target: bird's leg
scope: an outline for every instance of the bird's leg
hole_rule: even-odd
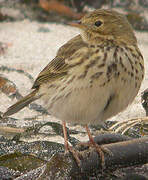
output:
[[[64,140],[65,152],[68,152],[69,151],[69,147],[67,133],[66,122],[64,120],[62,123],[63,128]]]
[[[89,139],[89,145],[95,147],[100,156],[102,163],[101,161],[102,167],[103,169],[105,166],[104,152],[104,150],[106,153],[106,150],[103,149],[105,148],[103,148],[96,143],[95,142],[88,127],[86,124],[85,128],[87,132]]]
[[[78,152],[71,147],[68,142],[67,130],[66,126],[66,122],[64,120],[62,124],[63,128],[64,139],[65,153],[70,152],[74,155],[73,156],[75,159],[79,167],[80,165],[80,160]]]

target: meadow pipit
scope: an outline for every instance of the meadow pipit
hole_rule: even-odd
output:
[[[34,89],[31,93],[9,108],[4,114],[4,116],[12,115],[20,110],[36,99],[40,98],[44,101],[45,107],[49,110],[50,114],[63,121],[63,125],[65,144],[65,149],[70,151],[71,147],[68,145],[66,130],[66,122],[80,124],[85,126],[89,137],[90,143],[97,148],[98,152],[103,156],[101,152],[101,148],[95,144],[88,128],[88,124],[99,124],[103,122],[107,119],[115,115],[125,109],[133,100],[137,94],[144,76],[144,63],[143,58],[137,45],[137,41],[132,29],[125,16],[117,12],[110,10],[105,10],[99,9],[86,15],[77,23],[71,23],[72,26],[78,27],[81,31],[80,35],[78,35],[70,40],[59,49],[56,56],[40,73],[34,83],[32,89]]]

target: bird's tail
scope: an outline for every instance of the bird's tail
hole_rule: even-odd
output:
[[[3,114],[4,118],[5,116],[9,116],[16,113],[22,109],[26,106],[28,105],[32,102],[40,97],[41,96],[36,96],[36,94],[38,90],[38,89],[35,90],[31,92],[31,93],[24,97],[16,103],[8,108],[7,111]]]

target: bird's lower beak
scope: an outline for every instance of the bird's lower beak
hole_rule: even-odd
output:
[[[68,25],[82,29],[85,27],[81,22],[82,21],[72,21],[74,22],[69,22]]]

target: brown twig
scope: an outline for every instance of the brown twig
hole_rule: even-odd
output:
[[[101,146],[104,148],[109,150],[112,154],[113,155],[107,154],[105,152],[105,166],[107,170],[110,169],[114,169],[119,168],[128,167],[136,165],[140,165],[148,163],[148,138],[140,138],[138,139],[134,139],[126,141],[108,144]],[[97,168],[101,170],[101,163],[100,158],[97,152],[93,149],[89,152],[86,150],[82,153],[82,157],[81,166],[82,171],[90,172]]]

